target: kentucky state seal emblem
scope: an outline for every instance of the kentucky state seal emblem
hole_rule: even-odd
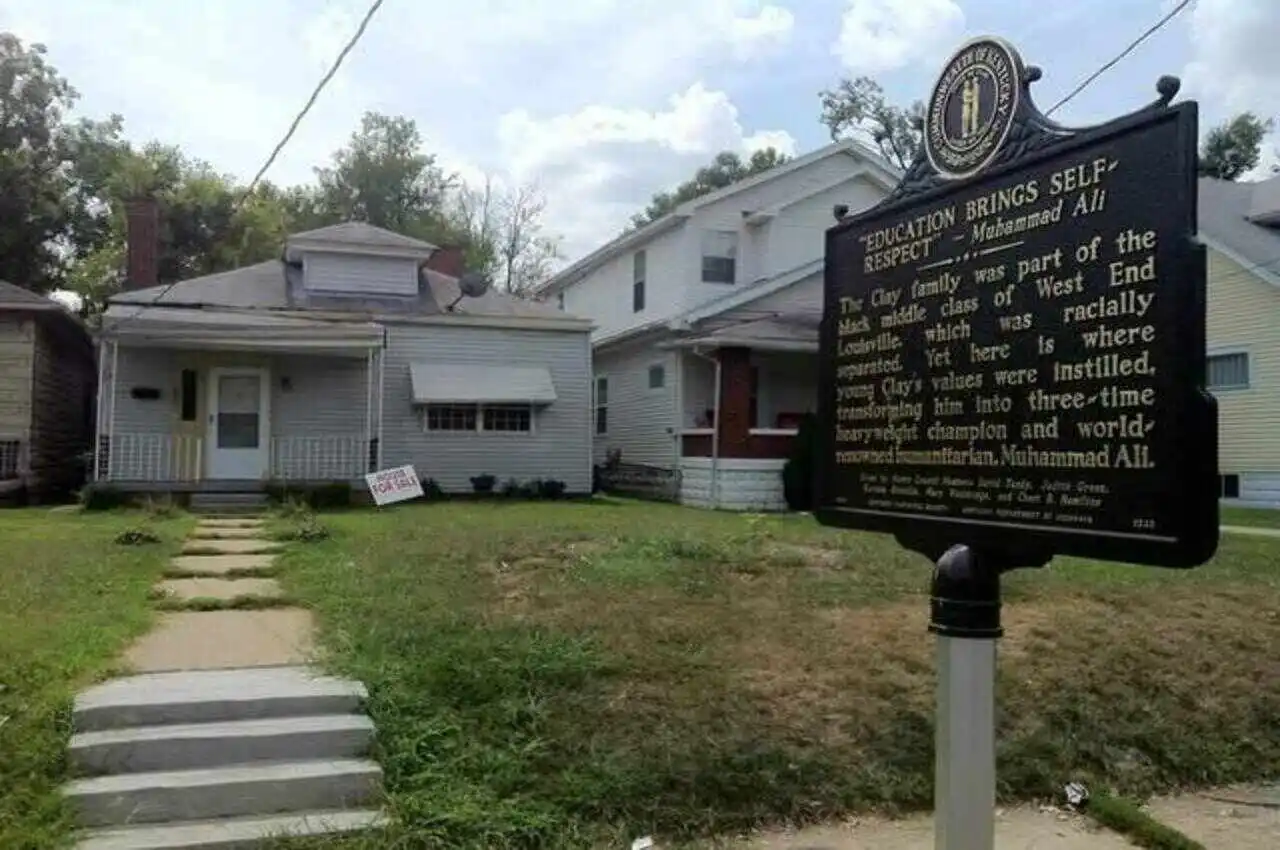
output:
[[[1021,91],[1022,64],[1015,50],[1003,40],[984,36],[969,42],[960,48],[946,64],[931,93],[924,120],[924,144],[930,163],[939,174],[948,179],[964,179],[981,171],[996,155],[1004,143],[1015,116]]]

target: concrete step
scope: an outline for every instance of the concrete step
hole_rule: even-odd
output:
[[[76,732],[90,732],[148,725],[208,723],[316,715],[348,714],[357,712],[368,695],[362,683],[319,675],[307,667],[291,666],[144,674],[109,681],[87,689],[75,698],[73,719]]]
[[[266,839],[286,837],[315,837],[347,834],[386,826],[387,818],[376,810],[350,810],[306,813],[265,817],[241,818],[156,825],[146,825],[101,830],[85,834],[75,850],[246,850],[260,846]]]
[[[374,736],[374,726],[366,716],[342,714],[214,723],[159,725],[74,734],[68,747],[71,763],[78,773],[91,775],[209,768],[268,761],[293,761],[353,758],[367,754]]]
[[[368,760],[341,759],[301,761],[229,766],[221,768],[125,774],[74,780],[63,789],[82,827],[98,827],[267,815],[318,810],[366,807],[381,791],[381,768]]]
[[[261,525],[242,527],[237,527],[221,525],[213,526],[206,526],[202,523],[192,531],[189,537],[196,540],[247,539],[258,538],[265,534]]]

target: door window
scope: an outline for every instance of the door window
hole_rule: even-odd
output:
[[[258,449],[259,444],[261,393],[261,377],[254,375],[220,376],[218,382],[217,445],[218,449]]]

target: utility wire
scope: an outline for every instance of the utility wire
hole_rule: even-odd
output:
[[[339,53],[327,73],[323,76],[302,108],[295,117],[284,135],[242,193],[237,209],[245,201],[291,139],[302,121],[316,102],[319,96],[338,71],[347,56],[360,40],[372,18],[383,4],[384,0],[374,0],[354,33]]]
[[[343,47],[328,70],[315,87],[308,99],[294,118],[283,136],[273,149],[263,164],[239,196],[232,210],[232,215],[240,211],[251,195],[256,186],[290,141],[303,120],[317,101],[320,95],[336,74],[348,55],[352,51],[364,34],[371,20],[383,4],[385,0],[374,0],[352,36]],[[146,306],[155,305],[171,292],[181,280],[169,282]],[[131,315],[123,318],[117,327],[142,312],[144,305],[138,305],[138,309]]]
[[[1174,8],[1140,35],[1118,54],[1099,68],[1084,80],[1073,90],[1047,110],[1045,116],[1050,116],[1058,109],[1078,95],[1104,73],[1112,68],[1131,53],[1145,41],[1166,25],[1191,4],[1192,0],[1182,0]]]

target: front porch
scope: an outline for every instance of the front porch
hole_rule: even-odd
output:
[[[161,312],[153,309],[133,320],[117,318],[105,328],[101,351],[96,451],[93,460],[92,479],[125,489],[176,492],[248,492],[262,489],[269,483],[355,482],[379,466],[383,375],[382,328],[372,324],[311,322],[264,316],[221,317],[226,325],[208,329],[209,316],[181,316],[202,311],[166,310],[162,321],[144,314]]]
[[[687,504],[733,510],[786,511],[781,475],[802,418],[815,410],[817,395],[817,355],[803,343],[789,342],[784,345],[728,345],[709,350],[687,348],[681,354],[681,403],[682,407],[680,501]]]

